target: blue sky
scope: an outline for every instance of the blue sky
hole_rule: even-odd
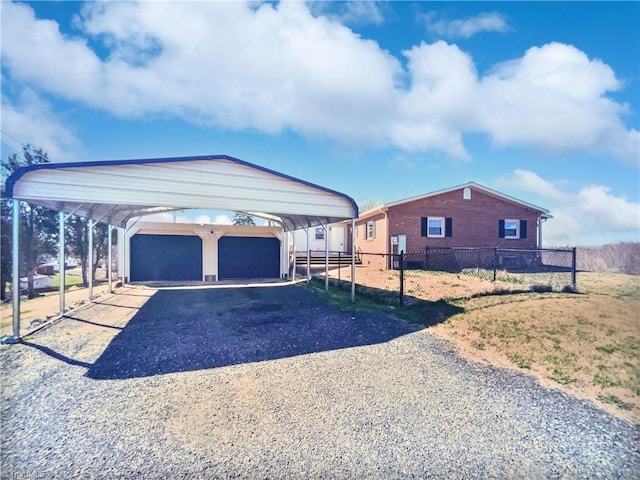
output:
[[[2,153],[3,159],[27,142],[45,148],[53,161],[64,161],[227,154],[349,194],[363,205],[392,201],[472,181],[549,209],[555,218],[544,225],[546,245],[577,245],[640,240],[640,2],[281,2],[2,2]],[[185,217],[204,219],[198,211]]]

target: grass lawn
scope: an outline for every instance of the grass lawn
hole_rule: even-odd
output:
[[[620,274],[578,273],[578,293],[521,293],[493,295],[446,301],[413,303],[404,308],[376,303],[376,299],[359,295],[355,304],[351,304],[349,290],[332,287],[328,293],[322,292],[323,285],[312,283],[312,288],[316,288],[331,301],[347,309],[358,308],[382,310],[414,322],[425,324],[430,332],[453,341],[464,356],[501,366],[513,367],[536,376],[545,384],[559,388],[579,397],[588,398],[615,414],[635,423],[640,423],[640,277]]]
[[[65,277],[65,289],[74,286],[82,286],[82,276],[66,274]],[[52,279],[52,287],[57,289],[60,285],[60,278],[59,274],[56,274],[51,277]]]

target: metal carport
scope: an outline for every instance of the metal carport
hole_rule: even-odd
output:
[[[292,231],[352,219],[352,236],[358,209],[353,199],[346,195],[227,155],[210,156],[39,164],[21,168],[12,174],[6,181],[6,197],[17,201],[13,201],[13,260],[12,285],[19,284],[19,254],[18,250],[19,220],[19,200],[46,207],[60,212],[60,265],[64,266],[64,224],[68,215],[75,214],[88,218],[90,234],[94,223],[101,222],[117,228],[125,228],[130,219],[156,213],[190,209],[206,209],[244,212],[278,222],[285,231]],[[13,335],[18,338],[20,329],[20,290],[13,287]],[[60,314],[64,312],[64,275],[60,277]],[[352,299],[355,292],[355,262],[352,254]]]

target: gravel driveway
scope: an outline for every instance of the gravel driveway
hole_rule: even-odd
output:
[[[127,288],[37,333],[24,345],[2,346],[2,478],[427,478],[637,478],[640,467],[640,431],[585,402],[539,386],[533,379],[517,372],[469,363],[457,355],[450,344],[411,324],[371,312],[341,312],[301,286],[278,287],[163,290]]]

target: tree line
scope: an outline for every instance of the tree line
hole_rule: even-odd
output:
[[[20,261],[19,270],[21,279],[26,276],[28,280],[27,294],[29,298],[35,297],[34,284],[34,275],[40,259],[46,255],[58,256],[59,240],[59,216],[57,211],[20,201],[20,219],[19,244]],[[12,233],[13,219],[12,200],[5,197],[6,179],[19,168],[27,166],[50,162],[47,152],[29,145],[25,145],[21,154],[15,153],[2,160],[1,166],[2,180],[0,247],[1,258],[0,273],[0,292],[2,302],[8,299],[8,285],[11,281],[12,263]],[[107,225],[99,223],[94,226],[93,256],[93,270],[88,272],[89,249],[88,244],[88,219],[73,214],[65,221],[65,258],[69,255],[80,259],[83,285],[87,287],[89,275],[95,278],[98,262],[107,253],[109,229]],[[64,274],[64,265],[59,265],[60,276]]]

